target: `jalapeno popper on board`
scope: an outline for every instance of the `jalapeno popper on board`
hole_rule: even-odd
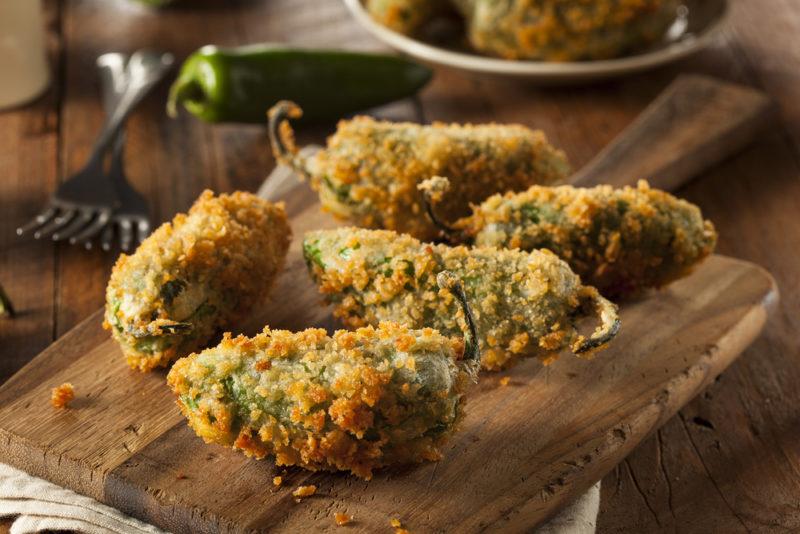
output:
[[[132,256],[122,254],[113,269],[106,293],[105,326],[120,345],[129,365],[143,371],[168,364],[173,360],[204,346],[220,329],[245,316],[264,299],[283,263],[288,249],[291,231],[282,205],[275,205],[248,193],[239,192],[216,196],[205,190],[187,214],[178,214],[171,223],[165,223],[143,242]]]
[[[589,188],[535,186],[524,192],[492,196],[474,209],[472,215],[456,222],[452,227],[440,220],[433,205],[447,190],[447,179],[436,177],[420,185],[426,195],[429,215],[452,242],[528,250],[547,248],[567,262],[583,281],[596,287],[607,297],[623,297],[638,293],[647,288],[664,286],[686,275],[715,249],[717,235],[713,223],[704,219],[699,207],[662,191],[651,189],[645,181],[640,181],[637,187],[614,188],[606,185]]]
[[[616,335],[619,325],[616,306],[599,295],[595,288],[583,285],[567,264],[548,251],[527,252],[489,247],[472,248],[425,244],[409,236],[387,231],[342,228],[333,230],[309,232],[304,237],[303,251],[310,272],[328,301],[336,306],[335,314],[350,328],[392,320],[415,328],[432,327],[447,335],[458,333],[460,326],[454,303],[437,297],[435,274],[445,269],[454,273],[463,283],[475,315],[484,369],[498,369],[508,366],[521,357],[536,356],[546,362],[553,360],[564,347],[587,356],[601,349]],[[599,324],[589,338],[580,334],[576,327],[580,318],[595,315]]]
[[[226,336],[218,346],[177,361],[168,375],[168,382],[178,397],[178,403],[190,426],[207,442],[232,447],[258,459],[273,454],[278,465],[298,465],[310,470],[344,470],[369,480],[374,469],[393,464],[404,464],[441,459],[441,447],[462,419],[465,388],[477,375],[479,355],[471,313],[461,285],[451,273],[439,273],[435,299],[459,302],[459,316],[466,320],[463,337],[447,337],[430,328],[414,330],[391,321],[351,331],[338,331],[330,338],[323,329],[310,329],[295,333],[267,328],[254,338]]]
[[[549,145],[543,133],[517,125],[462,125],[395,123],[361,117],[340,122],[336,133],[328,139],[328,147],[309,159],[302,157],[294,145],[292,133],[286,119],[301,116],[301,110],[292,103],[283,101],[270,110],[270,131],[273,150],[277,159],[310,179],[312,187],[318,191],[323,208],[359,226],[390,229],[411,234],[421,239],[431,239],[437,234],[436,229],[425,216],[418,184],[433,175],[447,173],[453,186],[453,195],[448,197],[441,208],[450,218],[468,215],[470,202],[476,203],[499,191],[522,190],[534,184],[548,184],[564,178],[569,174],[569,166],[563,153]]]
[[[467,37],[474,48],[483,53],[509,59],[522,59],[552,61],[567,61],[608,59],[639,50],[661,39],[677,16],[678,0],[451,0],[465,18]]]

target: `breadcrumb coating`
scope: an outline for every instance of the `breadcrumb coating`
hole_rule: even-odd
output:
[[[391,323],[381,323],[377,328],[369,326],[352,331],[337,331],[331,338],[323,329],[310,329],[297,333],[267,328],[254,338],[224,336],[221,345],[176,361],[167,379],[178,398],[179,407],[196,433],[208,443],[216,443],[243,451],[247,455],[260,459],[273,454],[278,465],[298,465],[310,470],[344,470],[369,480],[374,469],[389,465],[440,459],[442,446],[462,418],[465,388],[474,377],[476,362],[459,361],[464,351],[464,339],[446,337],[430,328],[417,330]]]
[[[282,204],[275,205],[243,191],[216,196],[210,191],[204,191],[187,214],[178,214],[171,223],[165,223],[143,242],[132,256],[122,254],[114,266],[106,292],[106,309],[104,325],[120,345],[129,365],[142,371],[168,365],[171,361],[204,346],[222,329],[248,314],[255,306],[263,301],[284,262],[291,237],[291,232]]]
[[[695,266],[713,252],[717,237],[713,224],[703,219],[700,209],[696,206],[662,191],[651,189],[645,181],[640,181],[637,187],[614,188],[606,185],[592,188],[556,187],[533,187],[522,193],[493,196],[474,209],[473,215],[458,222],[455,226],[474,239],[476,246],[491,246],[530,250],[546,248],[565,260],[583,281],[596,287],[607,297],[621,297],[633,295],[651,287],[661,287],[688,274]]]
[[[479,52],[507,59],[521,59],[551,61],[569,61],[609,59],[640,50],[660,40],[675,19],[679,2],[675,0],[451,0],[466,19],[467,36],[472,46]]]
[[[52,389],[51,396],[51,403],[54,408],[63,409],[68,408],[69,403],[74,399],[75,394],[73,385],[70,383],[64,383]]]
[[[383,25],[397,32],[409,35],[414,33],[434,16],[447,11],[449,6],[447,0],[367,0],[366,9],[374,19]]]
[[[438,236],[437,228],[425,217],[421,193],[416,186],[433,175],[441,174],[450,177],[452,191],[440,208],[450,220],[468,215],[470,203],[478,203],[497,192],[518,191],[535,184],[549,184],[569,176],[570,168],[564,153],[552,147],[543,133],[518,125],[467,125],[435,123],[431,125],[378,121],[365,116],[341,121],[335,134],[328,139],[327,147],[306,161],[297,153],[288,124],[279,118],[300,116],[301,110],[290,102],[281,102],[269,112],[282,125],[279,132],[272,132],[273,147],[277,159],[309,177],[312,187],[318,191],[323,208],[336,216],[362,227],[391,229],[425,240]]]
[[[463,317],[454,299],[442,294],[437,287],[436,274],[443,270],[451,271],[462,282],[476,320],[483,368],[494,370],[506,367],[522,357],[536,356],[548,363],[565,347],[589,355],[601,349],[615,334],[619,324],[616,306],[602,298],[594,288],[583,285],[567,264],[548,251],[527,252],[487,247],[472,248],[425,244],[409,236],[387,231],[341,228],[333,230],[309,232],[304,237],[304,255],[311,274],[328,301],[336,305],[335,313],[347,326],[354,327],[386,321],[393,321],[415,328],[431,327],[447,335],[454,335],[462,330]],[[598,315],[601,323],[589,339],[579,334],[576,327],[579,319],[593,314]]]

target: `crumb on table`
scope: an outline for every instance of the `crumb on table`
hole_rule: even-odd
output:
[[[298,501],[302,498],[311,496],[315,494],[317,489],[315,485],[303,485],[295,489],[292,494]]]
[[[283,480],[281,476],[275,476],[273,479],[273,485],[277,487],[281,486]]]
[[[63,409],[68,408],[69,403],[74,399],[74,386],[70,383],[64,383],[53,389],[51,393],[51,403],[53,407]]]
[[[351,515],[341,512],[337,512],[334,516],[335,522],[337,526],[344,526],[348,524],[352,521],[353,517]]]
[[[510,377],[506,376],[504,377],[502,377],[499,381],[500,385],[503,386],[503,387],[508,385],[510,381]]]

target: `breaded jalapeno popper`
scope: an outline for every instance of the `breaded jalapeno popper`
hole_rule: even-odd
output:
[[[472,248],[425,244],[409,236],[387,231],[342,228],[333,230],[308,232],[302,248],[311,274],[328,301],[335,305],[335,314],[350,328],[392,320],[416,328],[428,326],[452,336],[460,327],[454,303],[437,297],[435,274],[442,270],[451,271],[462,281],[475,315],[484,368],[493,370],[506,367],[522,356],[537,356],[546,363],[555,358],[561,349],[570,348],[574,353],[588,356],[601,349],[616,335],[619,325],[616,306],[599,295],[595,288],[584,286],[567,264],[548,251],[527,252],[489,247]],[[579,318],[595,315],[600,323],[588,339],[576,329]]]
[[[415,330],[390,321],[352,331],[338,331],[330,338],[323,329],[310,329],[297,333],[267,328],[254,338],[225,336],[221,345],[176,361],[167,379],[178,398],[178,403],[190,426],[207,442],[232,447],[258,459],[274,454],[277,465],[298,465],[310,470],[344,470],[369,480],[374,469],[393,464],[404,464],[441,459],[441,447],[462,419],[465,388],[477,375],[479,355],[471,313],[460,282],[450,273],[439,273],[435,299],[459,302],[459,317],[466,321],[462,337],[448,337],[430,328]]]
[[[465,18],[467,35],[471,44],[477,51],[507,59],[522,59],[552,61],[568,61],[608,59],[639,50],[661,39],[677,16],[678,0],[451,0]]]
[[[566,261],[585,283],[597,287],[603,295],[614,298],[633,295],[652,287],[661,287],[686,275],[715,249],[717,235],[713,223],[704,219],[699,207],[662,191],[651,189],[645,181],[640,181],[637,187],[614,188],[606,185],[589,188],[535,186],[524,192],[492,196],[473,210],[473,214],[456,222],[452,227],[438,219],[437,210],[432,206],[447,190],[447,179],[436,177],[420,185],[426,194],[429,215],[452,242],[527,250],[547,248]]]
[[[142,371],[169,364],[173,360],[202,347],[221,329],[246,316],[266,295],[283,264],[289,245],[291,231],[282,205],[276,205],[244,192],[216,196],[205,190],[187,214],[178,214],[171,223],[165,223],[143,242],[132,256],[122,254],[113,269],[106,293],[105,326],[120,345],[129,365]]]
[[[367,0],[366,9],[376,21],[389,28],[404,34],[413,34],[424,24],[436,15],[447,11],[449,6],[447,0]]]
[[[549,145],[543,133],[517,125],[454,125],[436,124],[429,126],[407,123],[394,123],[362,117],[340,122],[336,133],[328,139],[328,147],[309,159],[302,157],[294,145],[292,132],[286,119],[299,117],[302,111],[293,103],[282,101],[270,110],[270,129],[273,151],[280,162],[291,166],[309,179],[313,188],[318,191],[323,208],[361,227],[392,229],[422,239],[431,239],[437,234],[436,229],[424,215],[421,195],[417,188],[418,183],[436,174],[449,173],[453,191],[440,208],[447,217],[460,217],[468,214],[470,203],[477,203],[499,191],[519,191],[535,184],[548,184],[568,176],[569,166],[563,153]]]

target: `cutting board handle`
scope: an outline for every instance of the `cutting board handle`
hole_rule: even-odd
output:
[[[667,88],[639,117],[582,169],[567,181],[573,185],[587,187],[599,184],[608,184],[618,187],[635,184],[639,179],[647,179],[654,188],[673,191],[695,177],[739,151],[752,141],[757,133],[768,124],[774,108],[772,101],[760,91],[702,75],[682,75],[670,84]]]

